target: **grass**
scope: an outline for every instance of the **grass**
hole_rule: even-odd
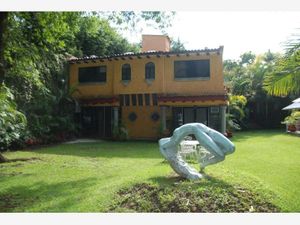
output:
[[[36,157],[40,159],[23,162],[16,162],[0,164],[0,211],[29,212],[108,212],[118,196],[117,194],[121,189],[128,188],[138,183],[149,183],[155,185],[171,187],[177,180],[168,164],[164,162],[159,152],[157,142],[115,142],[101,141],[93,143],[65,144],[33,150],[27,150],[5,153],[5,157],[12,158]],[[206,174],[211,177],[210,181],[192,182],[185,181],[184,185],[191,184],[193,188],[203,189],[207,183],[217,184],[219,188],[242,187],[247,189],[266,199],[279,208],[284,212],[300,212],[300,146],[300,137],[286,135],[281,131],[253,131],[237,133],[232,140],[236,146],[236,153],[227,156],[225,161],[218,164],[207,167]]]

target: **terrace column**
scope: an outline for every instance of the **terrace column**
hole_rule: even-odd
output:
[[[220,107],[221,111],[221,133],[223,133],[223,135],[226,131],[226,106],[222,106]]]
[[[161,108],[161,115],[162,129],[164,132],[166,129],[166,106],[159,107]]]
[[[119,108],[117,107],[113,107],[113,127],[116,128],[118,127],[118,125],[119,117],[118,119],[119,113]]]

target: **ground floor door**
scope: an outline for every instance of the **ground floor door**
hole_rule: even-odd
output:
[[[112,135],[112,107],[84,107],[82,108],[81,117],[81,132],[83,136],[95,137],[104,138],[110,138]]]
[[[208,108],[206,107],[173,107],[172,111],[173,117],[173,128],[175,129],[180,126],[184,124],[189,123],[197,122],[202,123],[206,125],[208,125]]]

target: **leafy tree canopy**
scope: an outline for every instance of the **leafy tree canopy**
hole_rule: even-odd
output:
[[[137,45],[132,45],[115,30],[111,28],[108,21],[103,19],[99,19],[99,17],[95,16],[84,16],[80,17],[78,26],[80,30],[75,34],[76,48],[74,55],[79,56],[86,56],[95,55],[100,56],[120,53],[129,52],[137,52],[139,49]]]
[[[274,70],[267,75],[264,83],[264,87],[267,92],[271,95],[278,96],[283,96],[294,95],[295,97],[300,95],[300,38],[299,34],[287,42],[287,47],[285,55],[277,59],[274,66]]]
[[[253,63],[256,57],[255,54],[253,54],[250,50],[249,52],[243,53],[240,57],[240,64],[242,65],[246,65],[244,64],[248,65]]]
[[[263,84],[266,74],[272,71],[276,59],[280,56],[269,51],[261,55],[255,55],[250,52],[243,53],[238,60],[224,60],[224,75],[226,84],[234,95],[243,95],[249,97],[253,96],[259,93],[265,92],[263,89]]]
[[[171,38],[171,50],[174,51],[181,51],[186,50],[186,49],[183,42],[178,38],[176,39],[178,40],[175,40]]]
[[[67,85],[68,73],[66,63],[67,58],[72,55],[78,57],[90,55],[107,55],[129,51],[138,51],[138,47],[131,44],[119,34],[117,29],[110,27],[109,19],[114,21],[122,27],[134,27],[139,21],[151,21],[156,26],[161,29],[169,25],[173,13],[161,12],[139,12],[125,11],[123,12],[51,12],[0,12],[0,82],[4,81],[6,89],[2,91],[7,96],[0,99],[0,105],[8,104],[11,109],[24,114],[28,121],[26,129],[36,138],[47,138],[57,134],[74,128],[72,118],[74,111],[71,100],[68,95],[68,89]],[[14,100],[8,97],[14,95]]]
[[[117,25],[119,29],[124,29],[133,31],[140,28],[140,31],[142,31],[142,27],[138,26],[141,22],[144,22],[144,25],[153,27],[159,29],[163,32],[165,32],[165,29],[171,26],[171,22],[175,15],[175,12],[169,11],[111,11],[109,12],[99,12],[95,13],[97,14],[102,18],[106,19],[112,22]]]

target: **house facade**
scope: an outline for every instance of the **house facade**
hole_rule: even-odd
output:
[[[121,125],[126,128],[130,139],[156,139],[163,134],[171,133],[176,128],[186,123],[195,122],[201,122],[212,128],[224,133],[226,128],[225,117],[226,106],[228,105],[227,95],[224,86],[222,57],[223,51],[223,46],[216,49],[190,50],[184,51],[170,51],[170,41],[167,36],[159,35],[143,35],[142,52],[138,53],[128,53],[110,56],[96,57],[74,58],[69,60],[70,68],[69,87],[77,90],[72,94],[77,103],[76,111],[84,134],[96,136],[102,138],[112,138],[112,130]]]

